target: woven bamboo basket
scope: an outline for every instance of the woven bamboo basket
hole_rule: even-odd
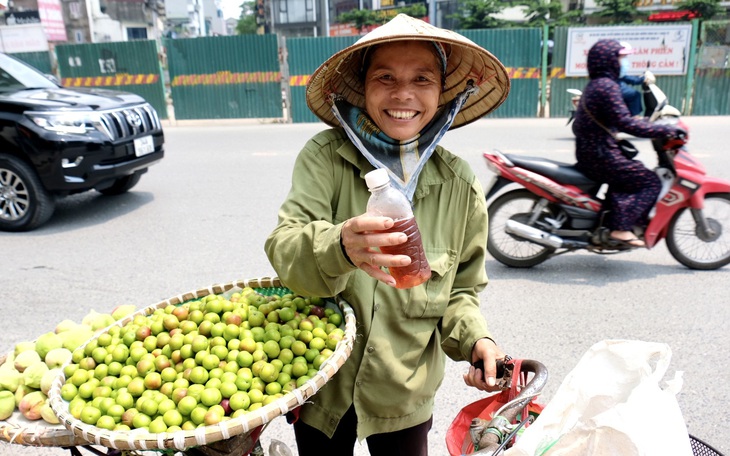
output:
[[[66,379],[63,374],[56,378],[49,392],[50,405],[63,425],[75,436],[91,444],[122,450],[136,450],[175,449],[181,451],[194,447],[204,447],[222,441],[253,434],[276,417],[281,416],[303,404],[307,399],[318,392],[336,373],[350,355],[354,343],[356,327],[355,315],[349,304],[340,298],[336,298],[335,302],[344,316],[345,328],[345,336],[338,344],[330,357],[322,363],[318,372],[302,386],[272,402],[258,409],[235,418],[192,430],[153,434],[142,430],[120,431],[112,431],[88,425],[73,417],[68,410],[68,404],[60,397],[60,390]],[[114,325],[122,327],[139,315],[149,315],[159,308],[163,308],[169,305],[176,305],[212,294],[225,293],[235,288],[250,287],[265,294],[273,289],[284,287],[278,278],[261,278],[231,282],[189,292],[173,297],[138,311],[118,321]],[[109,329],[96,334],[89,342],[97,338]]]
[[[10,418],[0,422],[0,440],[16,444],[28,446],[44,446],[57,447],[88,445],[89,443],[74,434],[61,424],[50,424],[42,420],[30,421],[24,418],[17,409]],[[0,365],[6,361],[8,354],[0,355]]]

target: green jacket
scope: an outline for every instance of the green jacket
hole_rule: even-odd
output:
[[[365,212],[369,193],[363,176],[374,167],[350,143],[342,129],[331,129],[317,134],[305,146],[296,160],[290,193],[279,211],[279,224],[267,240],[264,249],[283,284],[302,295],[328,297],[339,294],[353,307],[357,320],[357,336],[351,355],[338,372],[301,410],[301,420],[331,436],[341,418],[354,401],[358,420],[358,436],[361,440],[373,434],[397,431],[425,422],[431,417],[435,394],[443,379],[445,363],[444,353],[455,360],[471,360],[471,348],[478,339],[491,336],[480,310],[478,294],[488,284],[485,269],[487,230],[486,204],[480,183],[467,163],[439,146],[421,172],[414,198],[414,211],[432,273],[426,284],[403,291],[377,281],[353,266],[343,254],[340,243],[341,226],[346,220]]]

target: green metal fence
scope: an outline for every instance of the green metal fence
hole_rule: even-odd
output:
[[[730,115],[730,21],[706,21],[702,24],[700,40],[702,44],[699,51],[691,113],[695,115]]]
[[[463,30],[457,31],[488,50],[498,58],[507,68],[511,83],[511,89],[507,99],[498,109],[488,115],[489,117],[506,118],[528,118],[537,116],[540,97],[540,72],[542,31],[537,28],[516,28],[514,29]]]
[[[306,85],[310,76],[322,63],[335,53],[354,43],[359,37],[346,36],[344,37],[290,38],[285,41],[288,53],[289,79],[291,98],[291,109],[293,122],[301,123],[306,122],[319,122],[318,118],[307,108],[305,95]]]
[[[280,72],[276,34],[180,39],[166,40],[171,90],[176,119],[274,118],[283,117]]]
[[[53,74],[51,58],[50,52],[46,51],[40,52],[10,53],[10,55],[34,67],[45,74]]]
[[[55,47],[58,64],[58,68],[62,84],[67,87],[91,87],[120,90],[135,93],[146,99],[156,110],[161,118],[167,118],[166,104],[156,41],[150,40],[140,40],[136,41],[65,45],[59,45]]]

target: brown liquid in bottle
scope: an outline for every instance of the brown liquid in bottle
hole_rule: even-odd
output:
[[[393,267],[389,268],[389,272],[396,280],[395,288],[404,289],[410,288],[422,284],[431,277],[431,270],[427,260],[422,246],[421,235],[415,220],[412,216],[411,218],[394,221],[394,226],[384,232],[403,232],[408,236],[408,240],[404,243],[393,246],[381,246],[380,250],[384,253],[395,255],[408,255],[412,260],[409,266],[399,267]]]

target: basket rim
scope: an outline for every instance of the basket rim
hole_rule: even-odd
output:
[[[80,420],[73,417],[68,410],[67,403],[60,397],[60,390],[65,381],[64,369],[72,360],[63,365],[61,374],[54,380],[48,395],[50,405],[64,427],[85,442],[121,450],[145,450],[174,448],[181,451],[187,448],[205,445],[253,431],[259,427],[303,404],[308,398],[315,394],[334,376],[350,355],[354,344],[356,327],[356,319],[352,307],[341,297],[337,296],[333,298],[344,315],[345,333],[330,357],[322,363],[317,373],[302,386],[263,406],[256,410],[216,424],[189,430],[182,430],[170,433],[151,433],[147,431],[134,429],[129,431],[112,431],[85,424]],[[81,348],[116,326],[122,327],[139,315],[149,315],[157,309],[213,294],[220,294],[237,287],[266,288],[285,287],[277,277],[265,277],[256,279],[239,280],[199,289],[180,294],[141,309],[117,321],[108,327],[95,333]]]

